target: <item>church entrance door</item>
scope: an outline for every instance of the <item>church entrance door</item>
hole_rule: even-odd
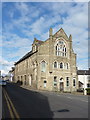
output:
[[[64,91],[64,81],[62,77],[60,79],[60,91]]]
[[[60,82],[60,91],[63,91],[64,90],[64,86],[63,82]]]

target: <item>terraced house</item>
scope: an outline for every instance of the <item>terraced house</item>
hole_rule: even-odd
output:
[[[54,34],[52,28],[50,28],[49,33],[49,37],[46,41],[42,41],[38,40],[35,38],[32,45],[32,50],[29,52],[23,57],[18,61],[15,64],[15,78],[16,82],[18,80],[22,81],[24,85],[27,85],[33,88],[42,90],[55,91],[64,91],[69,92],[76,91],[78,87],[77,73],[76,70],[76,55],[73,50],[72,45],[72,37],[71,35],[68,37],[62,28]]]

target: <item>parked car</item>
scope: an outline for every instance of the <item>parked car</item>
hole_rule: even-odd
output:
[[[6,86],[6,81],[4,80],[0,80],[0,86]]]

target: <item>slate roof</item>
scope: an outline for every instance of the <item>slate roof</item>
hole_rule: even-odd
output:
[[[29,52],[25,55],[18,61],[15,63],[15,65],[19,63],[32,55],[37,52],[37,51],[33,53],[31,50],[30,52]]]
[[[44,41],[38,40],[35,38],[34,37],[34,42],[32,43],[40,44],[44,43]]]
[[[37,52],[37,51],[33,53],[31,50],[30,52],[29,52],[25,55],[18,61],[13,65],[15,65],[19,63],[32,55]],[[33,43],[40,44],[41,44],[45,41],[37,40],[36,37]]]
[[[79,75],[90,75],[90,67],[89,70],[78,70],[77,73]]]

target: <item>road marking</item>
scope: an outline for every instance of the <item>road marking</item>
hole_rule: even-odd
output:
[[[66,97],[72,99],[74,98],[68,97]]]
[[[83,100],[80,101],[88,102],[89,101]]]
[[[14,117],[12,110],[9,104],[9,102],[7,98],[5,93],[4,92],[5,99],[10,113],[11,118],[13,119]]]
[[[57,94],[57,96],[61,96],[59,95]]]
[[[88,101],[75,98],[69,97],[66,98],[73,99],[80,100],[84,102],[88,102]]]
[[[69,97],[66,96],[62,96],[70,99],[73,99],[80,100],[84,102],[89,102],[87,100],[83,100],[71,97],[67,96]],[[57,94],[57,96],[61,96],[59,95]]]
[[[9,101],[14,113],[16,118],[19,119],[20,119],[19,115],[16,110],[13,104],[6,91],[5,89],[4,91],[8,100]]]

